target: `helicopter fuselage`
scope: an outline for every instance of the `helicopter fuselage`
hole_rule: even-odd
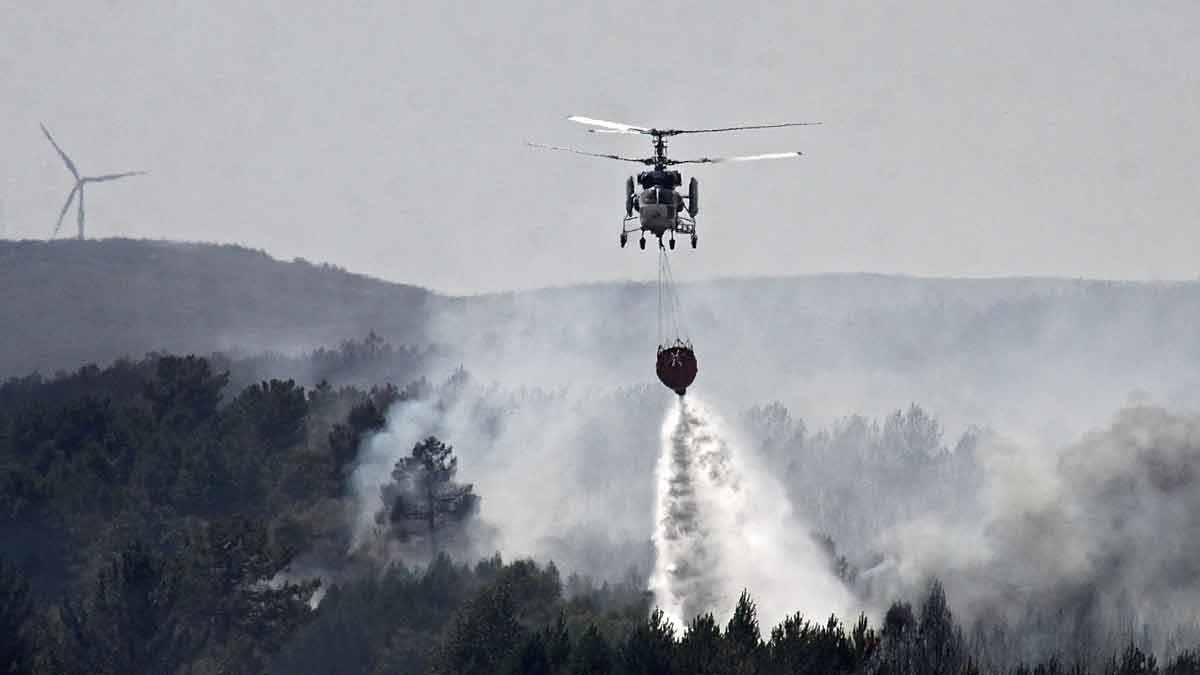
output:
[[[653,187],[644,190],[638,195],[636,206],[642,230],[659,237],[663,236],[667,231],[676,229],[678,213],[684,209],[682,196],[673,189],[664,187]]]
[[[666,232],[677,229],[679,212],[685,211],[684,199],[675,189],[683,183],[680,172],[667,170],[663,167],[657,167],[653,170],[640,173],[637,178],[637,182],[643,189],[638,195],[635,201],[635,210],[638,212],[641,230],[661,238]]]
[[[635,193],[633,177],[626,182],[626,205],[627,217],[623,223],[620,239],[621,245],[625,245],[628,233],[641,231],[642,236],[638,244],[645,249],[645,233],[658,238],[661,246],[665,234],[670,234],[667,244],[674,249],[676,234],[689,235],[694,248],[697,241],[695,223],[698,183],[693,177],[687,197],[675,189],[682,184],[682,177],[678,171],[668,171],[665,166],[659,165],[652,170],[639,173],[637,183],[642,189]],[[636,222],[636,226],[630,227],[631,222]]]

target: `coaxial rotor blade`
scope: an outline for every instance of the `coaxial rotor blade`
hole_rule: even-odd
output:
[[[102,182],[109,181],[131,176],[144,175],[149,173],[145,171],[134,171],[128,172],[91,177],[85,177],[81,180],[85,182]]]
[[[771,153],[755,155],[726,157],[710,157],[686,160],[668,160],[668,164],[675,165],[675,164],[743,162],[762,160],[790,158],[801,156],[804,153],[798,152],[783,152],[779,153]]]
[[[611,154],[604,154],[585,151],[567,147],[556,146],[526,142],[528,146],[536,148],[564,151],[587,156],[612,159],[650,165],[654,163],[653,159],[632,158]]]
[[[823,124],[820,122],[801,122],[797,123],[787,123],[733,126],[727,127],[699,129],[672,129],[656,130],[664,135],[669,136],[684,134],[691,134],[720,132],[744,130],[766,129],[775,128],[818,125]]]
[[[79,184],[75,185],[69,194],[67,199],[62,208],[51,237],[51,239],[56,238],[66,214],[72,204],[76,194],[79,189]]]
[[[57,144],[44,124],[40,124],[42,130],[44,134],[60,156],[70,171],[77,180],[80,178],[79,174],[74,164],[62,149]]]
[[[590,132],[605,133],[648,134],[653,130],[643,127],[579,116],[569,116],[567,120],[583,124],[599,127],[602,129],[591,129]]]

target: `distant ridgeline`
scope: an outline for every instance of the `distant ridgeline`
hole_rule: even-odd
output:
[[[396,345],[428,345],[423,330],[436,296],[424,289],[381,281],[325,265],[275,260],[263,252],[230,245],[193,244],[143,240],[111,239],[76,241],[0,241],[0,377],[71,370],[87,363],[107,363],[124,356],[138,358],[149,352],[194,353],[294,353],[362,337],[374,331]]]

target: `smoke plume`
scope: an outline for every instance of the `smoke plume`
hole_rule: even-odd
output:
[[[468,561],[500,552],[505,558],[530,557],[598,580],[624,580],[633,567],[645,578],[653,561],[650,543],[653,497],[654,438],[665,398],[657,388],[610,391],[521,389],[514,391],[480,383],[462,372],[449,382],[433,389],[426,397],[399,402],[387,414],[387,428],[363,442],[349,488],[354,501],[350,516],[356,550],[381,538],[374,518],[382,506],[381,491],[398,459],[409,454],[416,442],[431,435],[452,446],[459,462],[456,482],[473,485],[481,500],[479,514],[453,554]],[[391,545],[382,552],[401,555],[409,563],[423,563],[426,556],[419,548],[404,552]]]
[[[909,589],[931,576],[940,577],[963,618],[988,625],[1010,627],[1006,645],[993,645],[998,660],[1018,655],[1031,659],[1055,653],[1074,659],[1093,660],[1118,644],[1132,640],[1163,655],[1200,642],[1200,441],[1200,416],[1175,414],[1158,407],[1143,406],[1122,410],[1107,429],[1092,432],[1059,451],[1031,450],[993,438],[979,453],[985,479],[979,498],[979,518],[962,518],[948,513],[924,515],[887,532],[880,547],[896,554],[895,576]]]

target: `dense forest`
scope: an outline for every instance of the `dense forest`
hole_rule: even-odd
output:
[[[650,562],[643,546],[603,542],[557,539],[535,559],[505,559],[487,547],[507,548],[496,532],[505,498],[469,464],[493,461],[468,445],[503,436],[525,408],[538,418],[557,415],[568,392],[498,390],[458,370],[442,381],[361,384],[368,373],[416,373],[423,352],[392,346],[375,336],[298,356],[204,357],[157,354],[47,377],[30,374],[0,384],[0,668],[13,673],[661,673],[1200,672],[1200,653],[1179,644],[1159,661],[1136,632],[1074,652],[1056,649],[1025,660],[1020,640],[1047,633],[1046,616],[1031,613],[1012,622],[959,619],[950,608],[954,597],[934,578],[887,598],[879,615],[811,617],[798,612],[777,622],[759,616],[753,587],[728,607],[728,619],[704,613],[676,626],[657,610],[645,584]],[[829,569],[865,597],[894,591],[869,573],[879,561],[869,534],[930,507],[966,509],[980,482],[977,454],[987,430],[971,429],[948,448],[940,422],[916,405],[877,421],[853,415],[824,430],[810,431],[780,404],[747,408],[741,420],[827,548]],[[469,409],[473,435],[444,420],[433,426],[447,437],[423,436],[396,460],[372,494],[368,540],[356,542],[354,522],[361,497],[353,478],[373,440],[388,437],[390,412],[419,404],[440,420]],[[597,418],[645,409],[643,424],[654,425],[660,413],[640,388],[588,398]],[[853,508],[854,492],[890,482],[911,482],[919,488],[874,509]],[[595,487],[635,511],[648,512],[625,487]],[[589,453],[594,462],[619,461],[593,439]],[[284,376],[289,369],[322,379],[306,386]]]

